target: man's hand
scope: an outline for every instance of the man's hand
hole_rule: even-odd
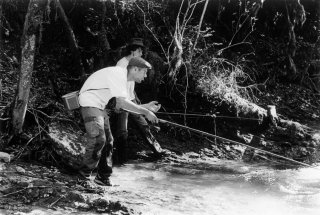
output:
[[[148,110],[145,116],[151,123],[158,123],[158,119],[154,113]]]
[[[161,108],[161,104],[160,104],[156,101],[152,101],[150,102],[146,104],[145,103],[145,108],[146,108],[151,111],[155,113],[156,112]]]

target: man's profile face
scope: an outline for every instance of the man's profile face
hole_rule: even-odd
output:
[[[137,48],[134,52],[133,50],[133,57],[141,57],[143,55],[143,51],[141,47]]]
[[[147,77],[147,73],[148,69],[146,68],[140,68],[136,67],[135,69],[134,76],[134,80],[136,83],[140,83]]]

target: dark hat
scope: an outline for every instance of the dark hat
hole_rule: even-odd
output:
[[[130,41],[129,45],[132,46],[134,45],[144,47],[143,40],[142,38],[132,38]]]
[[[135,58],[131,58],[128,64],[130,66],[135,66],[141,68],[145,68],[150,69],[152,68],[151,64],[142,58],[140,57],[133,57]]]

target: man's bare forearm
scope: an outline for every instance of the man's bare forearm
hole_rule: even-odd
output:
[[[149,110],[141,105],[138,105],[134,103],[128,99],[122,98],[117,98],[117,104],[116,108],[119,109],[121,108],[124,109],[134,112],[136,112],[143,115],[147,115],[149,111]]]

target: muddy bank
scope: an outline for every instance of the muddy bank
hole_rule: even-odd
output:
[[[86,188],[81,186],[78,181],[77,176],[66,172],[61,172],[54,167],[50,168],[40,165],[18,162],[12,163],[0,163],[0,180],[1,184],[0,207],[4,211],[0,214],[15,214],[15,212],[23,212],[27,213],[37,208],[42,208],[52,210],[59,208],[60,211],[66,210],[70,212],[71,211],[104,213],[113,214],[135,214],[133,211],[121,205],[121,203],[110,199],[107,188],[100,187]]]

